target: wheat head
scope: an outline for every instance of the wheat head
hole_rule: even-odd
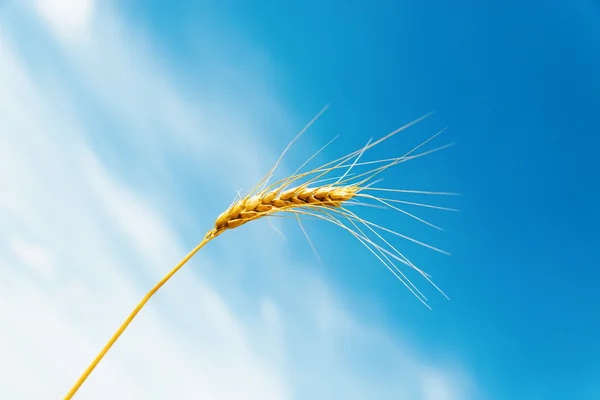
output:
[[[298,211],[303,209],[326,208],[341,208],[343,203],[354,198],[358,190],[357,186],[337,186],[305,187],[299,186],[282,191],[276,189],[239,200],[217,218],[211,235],[215,237],[228,229],[232,229],[254,220],[276,213],[292,210]]]
[[[324,108],[290,143],[269,172],[257,186],[244,197],[236,199],[216,220],[213,227],[205,235],[201,242],[151,289],[138,304],[66,395],[65,400],[71,399],[96,366],[151,297],[190,259],[209,242],[226,231],[234,229],[252,221],[271,216],[294,215],[305,234],[299,217],[315,218],[332,223],[348,232],[362,244],[399,280],[425,305],[427,299],[406,276],[396,264],[398,262],[417,271],[443,294],[425,273],[418,268],[382,235],[390,234],[440,252],[445,252],[425,243],[364,219],[351,210],[350,206],[377,206],[395,210],[433,227],[438,227],[393,204],[403,204],[447,210],[453,209],[433,205],[377,196],[381,192],[437,195],[454,193],[430,192],[415,190],[403,190],[374,187],[374,178],[385,170],[393,166],[440,150],[448,146],[443,146],[417,154],[412,154],[418,149],[441,133],[441,131],[400,157],[382,160],[358,162],[362,155],[369,149],[425,118],[428,114],[394,131],[374,142],[370,142],[363,148],[306,172],[299,171],[327,145],[310,158],[289,177],[268,184],[282,158],[293,143],[323,113]],[[353,174],[349,172],[365,166],[371,167],[366,171]],[[342,176],[327,177],[343,170]]]

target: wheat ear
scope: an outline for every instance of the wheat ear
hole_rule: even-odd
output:
[[[366,192],[382,190],[394,191],[394,189],[377,188],[373,187],[375,177],[386,169],[402,162],[414,159],[446,147],[442,147],[415,155],[411,155],[418,149],[437,136],[440,132],[399,158],[358,163],[364,152],[426,117],[419,118],[361,149],[309,171],[301,173],[299,171],[306,163],[301,166],[292,176],[267,185],[280,161],[291,145],[322,113],[324,108],[292,141],[266,176],[248,195],[235,201],[226,211],[219,215],[212,229],[207,232],[201,242],[187,255],[147,293],[72,387],[64,399],[70,400],[97,365],[152,296],[174,275],[205,245],[228,229],[233,229],[252,221],[273,215],[293,214],[297,217],[312,217],[332,223],[349,232],[366,247],[426,306],[426,298],[393,262],[399,262],[416,270],[432,284],[428,276],[411,262],[381,235],[384,231],[437,251],[441,250],[384,227],[362,219],[347,208],[351,205],[369,205],[356,200],[373,200],[425,223],[434,226],[410,213],[389,203],[396,202],[419,206],[450,210],[443,207],[392,199],[382,199]],[[365,172],[350,174],[351,169],[374,164],[379,165]],[[396,190],[400,193],[440,194],[450,194],[410,190]],[[340,177],[324,178],[329,174],[341,170],[345,171]],[[368,235],[369,231],[382,241],[379,243]],[[333,179],[336,183],[328,184],[321,183]]]

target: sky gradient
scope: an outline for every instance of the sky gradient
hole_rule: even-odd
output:
[[[192,248],[236,195],[252,189],[299,130],[327,103],[332,106],[293,148],[280,167],[280,177],[291,172],[336,135],[341,136],[318,157],[319,162],[334,159],[433,110],[435,114],[364,155],[371,160],[402,155],[444,127],[449,127],[429,148],[452,142],[455,146],[385,171],[382,187],[462,193],[458,196],[401,195],[396,198],[458,208],[458,213],[407,206],[402,207],[445,228],[442,233],[393,210],[357,209],[364,217],[452,253],[449,257],[397,238],[392,241],[451,297],[450,302],[415,274],[409,276],[428,296],[432,310],[426,308],[351,236],[322,222],[308,221],[304,224],[322,262],[317,260],[297,223],[277,220],[259,221],[221,236],[203,250],[155,296],[83,386],[77,399],[161,399],[166,398],[255,399],[592,400],[600,398],[600,294],[597,256],[600,188],[596,153],[600,139],[600,5],[592,0],[475,2],[325,2],[142,2],[30,0],[0,4],[0,375],[0,397],[10,399],[61,398],[145,292]]]

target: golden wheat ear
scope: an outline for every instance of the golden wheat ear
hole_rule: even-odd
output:
[[[73,386],[65,398],[70,400],[97,365],[152,296],[203,247],[209,242],[226,231],[264,217],[292,215],[300,222],[300,218],[315,218],[332,223],[348,232],[362,244],[427,307],[427,298],[406,276],[396,263],[400,263],[417,271],[443,294],[425,273],[417,267],[383,236],[388,233],[414,243],[439,252],[443,251],[416,239],[361,218],[349,208],[355,206],[382,207],[392,209],[433,227],[436,226],[394,204],[450,210],[446,207],[386,197],[378,197],[376,193],[384,191],[391,194],[448,194],[415,190],[399,190],[375,187],[374,178],[392,166],[427,155],[447,147],[443,146],[417,154],[412,154],[439,135],[442,130],[399,158],[369,161],[360,161],[367,151],[427,117],[430,113],[418,119],[351,153],[306,172],[301,172],[302,168],[327,146],[331,141],[311,157],[292,175],[269,184],[275,170],[290,147],[316,120],[326,109],[325,107],[290,143],[263,179],[245,197],[237,199],[217,218],[213,226],[205,235],[201,242],[155,285],[142,299]],[[367,171],[361,171],[366,166]]]

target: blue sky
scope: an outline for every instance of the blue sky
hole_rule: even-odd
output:
[[[295,133],[327,103],[332,106],[290,152],[279,173],[289,173],[338,133],[341,137],[321,155],[322,162],[348,152],[428,112],[436,114],[364,155],[371,159],[399,156],[447,125],[433,146],[456,141],[454,147],[390,169],[382,184],[392,188],[461,192],[460,197],[398,197],[461,209],[459,213],[413,208],[407,209],[444,227],[442,233],[391,210],[362,209],[363,216],[453,253],[449,258],[400,239],[393,241],[453,299],[449,302],[415,275],[413,281],[426,292],[433,310],[423,307],[364,247],[335,227],[313,222],[304,224],[323,262],[319,265],[296,223],[273,221],[285,240],[264,220],[227,233],[206,248],[155,297],[82,388],[80,398],[194,398],[329,399],[398,398],[432,400],[478,399],[600,399],[600,343],[598,274],[595,254],[598,186],[596,152],[600,127],[600,7],[594,1],[548,2],[428,2],[261,2],[129,2],[126,7],[112,2],[44,0],[5,3],[0,8],[0,180],[4,195],[0,198],[0,365],[2,398],[61,397],[146,290],[197,243],[238,190],[247,191],[262,177]]]

